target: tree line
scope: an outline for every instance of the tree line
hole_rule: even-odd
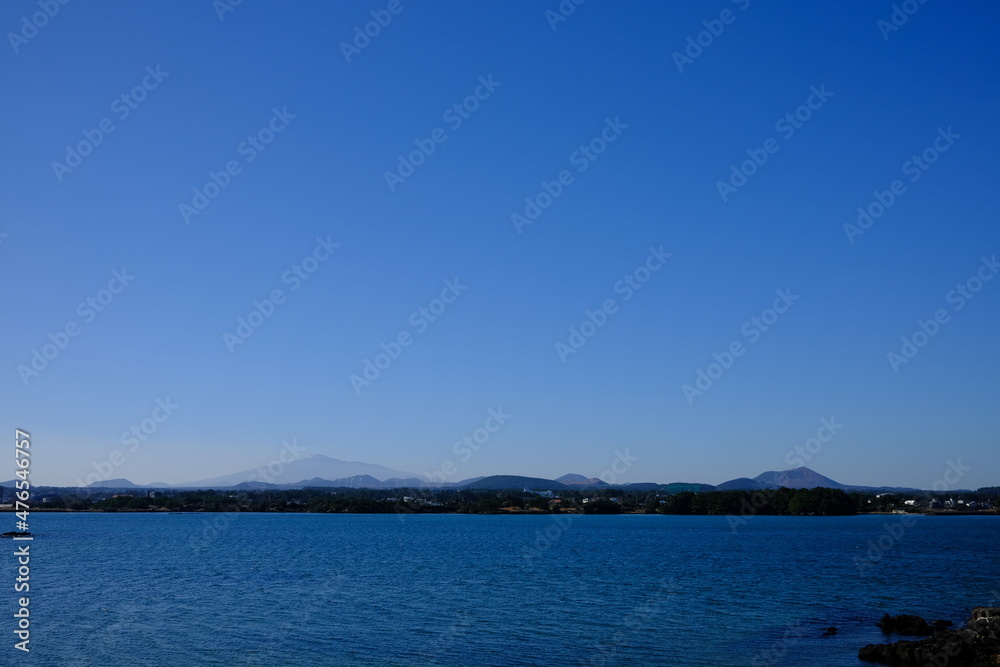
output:
[[[80,511],[268,512],[355,513],[464,513],[481,514],[526,512],[604,514],[637,513],[677,515],[724,515],[839,516],[867,512],[883,512],[897,509],[918,510],[904,504],[904,499],[915,496],[847,492],[827,488],[747,491],[716,491],[668,493],[662,490],[632,490],[627,487],[560,491],[552,497],[520,490],[406,489],[364,489],[316,487],[294,490],[191,490],[158,489],[153,497],[145,488],[123,491],[112,497],[99,490],[81,489],[50,495],[46,502],[34,504],[37,509]],[[947,497],[981,501],[997,499],[984,489],[978,492],[955,494]],[[916,494],[927,501],[939,494]]]

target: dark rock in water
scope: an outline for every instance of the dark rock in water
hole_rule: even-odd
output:
[[[831,626],[827,628],[821,636],[831,636],[837,634],[838,630],[836,627]]]
[[[913,615],[907,615],[891,616],[886,613],[877,624],[884,633],[893,633],[910,636],[926,636],[932,634],[934,629],[921,617]]]
[[[4,538],[23,537],[31,536],[31,532],[25,532],[11,531],[9,532],[5,532],[0,534],[0,538]]]
[[[949,620],[936,620],[931,623],[935,631],[941,631],[953,626],[955,624]]]
[[[973,611],[966,628],[959,630],[941,630],[929,638],[916,641],[902,641],[892,644],[867,645],[859,651],[859,659],[894,666],[917,666],[934,665],[958,667],[983,667],[1000,665],[1000,608],[977,607]]]

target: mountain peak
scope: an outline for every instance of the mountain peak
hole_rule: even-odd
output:
[[[554,481],[571,486],[606,486],[607,484],[598,478],[588,478],[579,474],[574,474],[570,473],[562,476],[554,480]]]
[[[822,487],[838,489],[843,488],[843,485],[804,466],[782,471],[771,471],[765,472],[755,477],[753,481],[766,485],[783,486],[789,488],[809,488]]]
[[[88,485],[86,488],[135,488],[139,486],[124,478],[116,478],[118,479],[113,479],[98,481]]]
[[[274,465],[264,467],[178,485],[182,487],[195,488],[228,487],[247,482],[277,484],[296,484],[302,481],[317,478],[325,480],[338,480],[350,478],[359,478],[366,475],[378,481],[396,478],[404,479],[421,477],[419,475],[393,469],[381,465],[352,461],[346,461],[321,454],[312,453],[281,464],[276,470]]]
[[[607,486],[607,484],[596,477],[585,477],[582,475],[577,475],[575,472],[561,477],[557,477],[554,481],[571,486]]]

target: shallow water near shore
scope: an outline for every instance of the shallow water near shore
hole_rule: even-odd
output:
[[[862,577],[855,558],[864,558],[893,517],[752,517],[734,533],[725,517],[636,515],[612,516],[367,515],[329,514],[44,514],[32,517],[36,538],[31,544],[31,654],[17,657],[25,665],[682,665],[861,665],[856,652],[864,644],[888,641],[873,624],[886,612],[963,621],[973,606],[987,605],[1000,589],[1000,517],[920,517],[890,544]],[[16,559],[8,554],[0,564],[8,592],[0,601],[6,619],[14,612]],[[820,636],[828,625],[840,629],[833,637]]]

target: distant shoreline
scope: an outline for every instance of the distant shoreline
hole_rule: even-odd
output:
[[[163,508],[149,509],[75,509],[34,507],[31,511],[35,513],[114,514],[166,514],[183,515],[240,513],[245,514],[319,514],[380,515],[412,514],[431,515],[460,515],[477,516],[481,515],[530,516],[689,516],[731,516],[724,514],[669,514],[640,511],[600,513],[590,513],[571,510],[555,512],[540,510],[501,510],[489,512],[440,511],[430,512],[383,511],[379,512],[323,511],[295,510],[291,511],[223,510],[208,510],[180,511]],[[854,514],[807,514],[797,515],[761,514],[757,516],[797,518],[824,518],[858,516],[1000,516],[1000,510],[961,511],[891,512],[858,512]],[[0,513],[15,513],[13,508],[0,508]]]
[[[973,493],[953,499],[924,498],[919,501],[883,494],[848,494],[841,490],[821,488],[809,489],[780,489],[756,491],[703,491],[685,490],[673,493],[652,489],[621,489],[542,491],[512,488],[422,491],[418,489],[389,490],[308,488],[295,490],[227,491],[161,491],[40,495],[32,504],[33,511],[168,512],[216,512],[392,514],[475,514],[514,515],[641,514],[727,516],[738,524],[754,516],[846,516],[873,512],[904,516],[920,514],[938,516],[996,514],[996,495]],[[12,503],[0,508],[13,510]]]

